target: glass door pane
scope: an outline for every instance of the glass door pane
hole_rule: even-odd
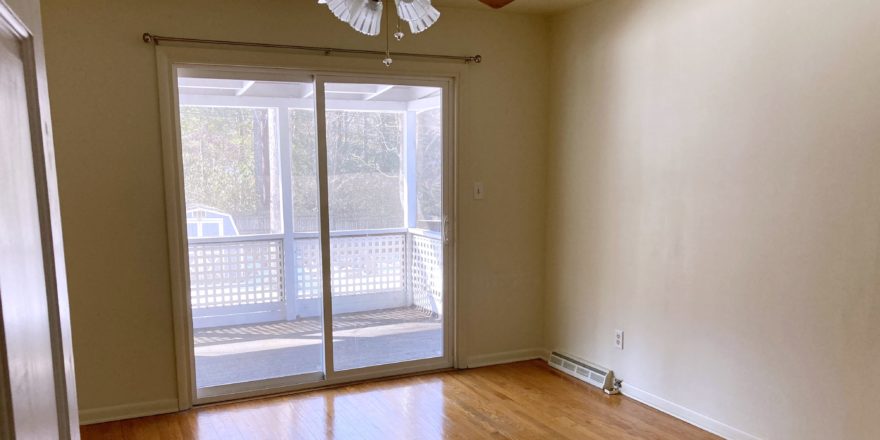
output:
[[[202,389],[303,375],[323,376],[323,349],[321,253],[318,230],[316,141],[313,82],[266,81],[180,69],[178,77],[179,115],[189,251],[190,286],[196,387]]]
[[[443,88],[384,84],[326,83],[324,92],[326,128],[328,201],[330,236],[333,360],[334,370],[338,371],[444,357],[444,345],[442,205]]]

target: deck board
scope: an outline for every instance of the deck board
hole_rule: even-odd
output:
[[[288,376],[322,371],[322,330],[320,317],[311,317],[297,320],[199,329],[194,330],[194,341],[197,383],[199,387],[206,387]],[[437,315],[417,307],[400,308],[334,315],[334,359],[337,370],[341,370],[442,356],[442,319]]]

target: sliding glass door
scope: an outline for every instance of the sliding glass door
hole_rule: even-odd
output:
[[[442,226],[443,219],[442,192],[442,88],[385,84],[328,82],[324,85],[332,299],[333,367],[338,371],[442,357],[444,352]]]
[[[316,140],[313,81],[274,82],[218,77],[198,71],[183,71],[178,81],[179,115],[189,249],[190,294],[196,386],[200,389],[286,377],[312,375],[310,381],[323,375],[320,250],[317,237],[317,205]]]
[[[196,401],[271,391],[452,366],[448,261],[449,159],[449,82],[350,78],[236,69],[182,67],[177,69],[178,118],[187,239],[193,373]]]

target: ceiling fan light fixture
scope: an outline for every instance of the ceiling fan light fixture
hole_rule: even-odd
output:
[[[347,23],[352,18],[352,10],[356,4],[360,3],[364,0],[318,0],[318,4],[326,4],[331,12],[340,20]]]
[[[349,25],[360,33],[371,36],[379,35],[381,28],[381,24],[383,9],[383,2],[378,0],[358,0],[351,11],[351,17],[348,21]]]
[[[317,3],[326,5],[331,12],[339,19],[347,23],[358,32],[374,37],[380,33],[382,16],[384,4],[384,0],[318,0]],[[435,23],[440,17],[440,12],[432,6],[431,0],[394,0],[397,11],[398,17],[409,24],[412,33],[417,34],[427,29]]]
[[[399,17],[403,20],[409,22],[420,18],[429,13],[430,9],[434,9],[431,4],[431,0],[395,0]]]
[[[388,15],[386,26],[386,56],[385,65],[390,66],[392,61],[390,55],[390,41],[392,36],[390,27],[391,15],[390,9],[384,9],[385,2],[390,0],[317,0],[317,4],[325,4],[337,18],[349,24],[352,28],[361,33],[370,36],[376,36],[381,33],[383,14]],[[430,0],[393,0],[397,13],[397,32],[393,33],[393,38],[398,41],[403,40],[404,34],[400,29],[400,21],[408,22],[412,34],[421,33],[436,23],[441,14],[437,9],[433,7]]]

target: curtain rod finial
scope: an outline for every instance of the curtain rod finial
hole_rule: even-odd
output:
[[[144,33],[142,36],[143,41],[146,43],[151,44],[155,43],[155,40],[153,36],[149,33]]]

